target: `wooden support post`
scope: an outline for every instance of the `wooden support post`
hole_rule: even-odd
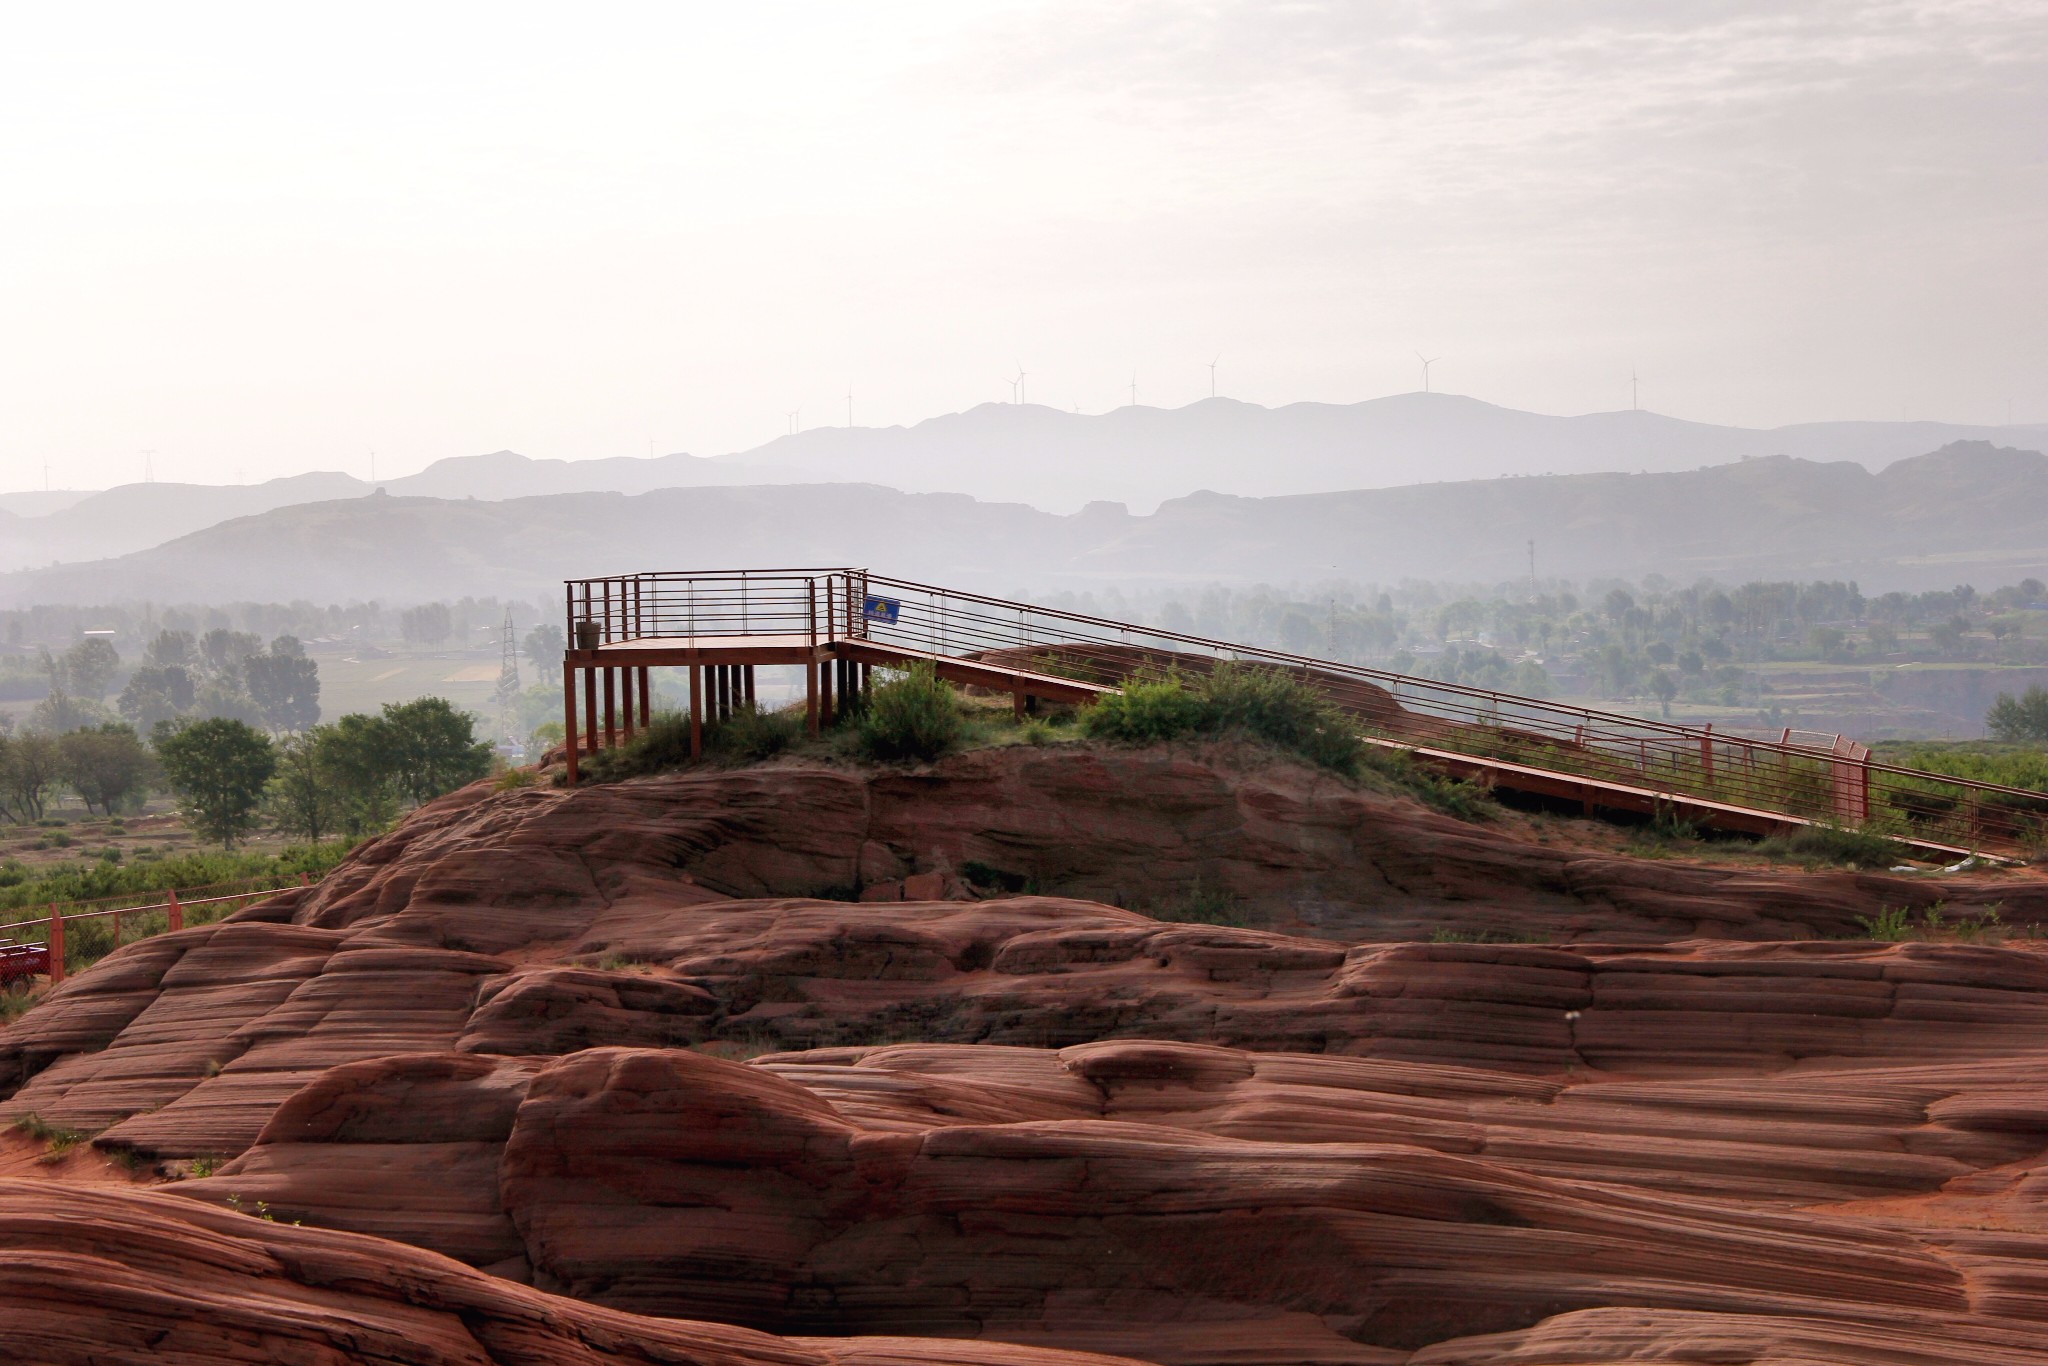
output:
[[[635,669],[628,667],[619,671],[621,687],[621,709],[624,741],[630,745],[635,735],[636,690],[633,676]]]
[[[595,754],[599,744],[597,693],[597,669],[593,666],[583,668],[584,682],[584,724],[585,752]]]
[[[178,931],[183,929],[183,919],[182,910],[175,889],[170,889],[167,894],[167,913],[168,927],[170,931]]]
[[[565,742],[568,786],[575,786],[579,779],[579,743],[575,667],[565,660],[563,667]]]
[[[752,707],[756,702],[756,690],[755,665],[749,664],[742,667],[742,674],[744,697],[745,702]]]
[[[811,661],[805,666],[806,690],[806,725],[808,734],[814,737],[820,733],[819,667],[813,650]]]
[[[644,724],[652,718],[651,668],[643,665],[638,670],[638,686],[640,701],[640,709]]]
[[[820,679],[820,725],[828,727],[833,723],[834,711],[834,687],[836,667],[836,661],[829,660],[819,663],[818,668]]]
[[[49,906],[50,921],[47,928],[48,964],[48,980],[53,986],[63,982],[65,974],[65,964],[64,921],[56,903],[52,902]]]
[[[1703,731],[1700,743],[1703,776],[1706,783],[1711,784],[1714,780],[1714,764],[1712,724],[1708,722]]]
[[[1026,713],[1026,695],[1021,688],[1013,688],[1013,718],[1021,722]]]
[[[704,668],[701,664],[694,663],[689,666],[690,719],[690,750],[693,759],[701,757],[702,751],[703,701],[702,697]]]
[[[604,743],[607,748],[616,747],[618,740],[615,706],[616,700],[616,669],[607,667],[603,669],[604,719]]]

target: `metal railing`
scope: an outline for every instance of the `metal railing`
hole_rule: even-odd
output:
[[[219,918],[225,910],[312,885],[316,879],[302,872],[297,882],[278,884],[270,879],[251,879],[156,892],[119,895],[81,901],[45,903],[42,917],[0,921],[0,942],[47,950],[43,968],[54,982],[63,980],[67,951],[66,927],[111,921],[111,940],[105,951],[170,930],[183,929],[188,912],[200,910],[203,924]],[[143,917],[141,931],[131,939],[125,936],[124,918]]]
[[[967,658],[1109,686],[1166,671],[1197,672],[1230,662],[1284,669],[1309,681],[1356,719],[1362,733],[1414,748],[1444,751],[1526,768],[1964,849],[2017,853],[2048,845],[2048,794],[1874,762],[1868,749],[1838,736],[1783,731],[1773,740],[1566,704],[955,590],[852,568],[669,571],[568,582],[569,639],[576,642],[578,622],[600,645],[655,637],[784,636],[819,646],[835,640],[865,640],[921,654]]]
[[[845,639],[859,634],[862,570],[848,568],[662,572],[569,581],[565,586],[565,638],[573,648],[587,648],[586,640],[601,646],[637,639],[748,636],[804,637],[812,646],[825,639]]]

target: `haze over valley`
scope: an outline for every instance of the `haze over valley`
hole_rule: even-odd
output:
[[[173,1366],[2048,1366],[2048,11],[2039,0],[1840,0],[1823,6],[1040,0],[315,6],[106,3],[10,8],[0,60],[0,1364]]]

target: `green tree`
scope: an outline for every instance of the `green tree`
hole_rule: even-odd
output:
[[[312,727],[277,742],[277,769],[268,786],[267,799],[276,828],[316,843],[345,824],[347,794],[333,771],[335,749],[331,742],[332,727]]]
[[[1986,714],[1985,725],[1992,739],[2011,742],[2048,742],[2048,691],[2035,684],[2018,697],[2000,692]]]
[[[158,722],[177,718],[191,712],[196,702],[196,686],[188,668],[181,664],[160,665],[151,663],[138,667],[131,675],[116,703],[119,712],[142,729],[153,729]]]
[[[103,698],[110,683],[121,662],[119,654],[109,641],[101,637],[87,637],[74,644],[63,656],[63,674],[72,692],[84,698],[96,702]]]
[[[49,788],[59,781],[62,763],[57,741],[46,733],[28,732],[19,736],[0,739],[0,799],[4,799],[9,812],[17,821],[31,822],[41,819],[45,813]]]
[[[391,728],[380,718],[353,712],[310,732],[315,765],[333,797],[335,821],[342,832],[354,837],[381,830],[396,814],[399,799],[390,776],[393,768]]]
[[[436,602],[405,610],[401,615],[401,635],[407,643],[434,647],[446,641],[452,633],[453,627],[450,613],[447,604]]]
[[[1663,716],[1669,717],[1670,705],[1678,692],[1678,685],[1670,673],[1662,668],[1652,672],[1649,680],[1651,691],[1661,704]]]
[[[525,654],[535,668],[541,671],[544,679],[552,672],[561,670],[564,639],[562,628],[552,623],[543,623],[527,633],[522,642]]]
[[[76,730],[59,737],[58,744],[62,779],[79,795],[89,809],[112,815],[117,807],[145,786],[151,773],[151,757],[132,727],[114,721],[95,727]]]
[[[193,710],[199,717],[207,719],[229,719],[253,726],[261,724],[262,719],[255,703],[241,686],[239,678],[224,676],[206,677],[198,686]]]
[[[238,688],[243,684],[245,660],[262,651],[262,639],[254,633],[233,631],[225,628],[217,628],[207,632],[199,641],[198,649],[200,661],[207,672],[214,678],[230,682]]]
[[[190,632],[178,630],[161,630],[145,649],[145,660],[148,665],[161,668],[176,667],[189,669],[198,663],[197,643]]]
[[[155,733],[155,747],[167,779],[184,804],[187,823],[203,837],[220,840],[226,849],[255,828],[257,813],[278,760],[269,737],[242,721],[228,718],[211,718],[182,725],[161,723]]]
[[[400,704],[385,704],[381,719],[388,729],[387,754],[392,784],[402,796],[415,803],[425,802],[490,773],[491,745],[475,740],[473,718],[441,697],[424,697]]]
[[[249,656],[244,665],[248,696],[263,724],[273,731],[302,731],[318,723],[320,712],[319,699],[320,685],[317,663],[307,656],[297,638],[284,634],[273,641],[268,653]]]
[[[28,718],[28,725],[33,729],[56,735],[83,728],[95,727],[111,720],[110,714],[103,705],[95,701],[73,695],[58,687],[32,708]]]

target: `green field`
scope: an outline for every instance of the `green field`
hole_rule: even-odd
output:
[[[319,656],[322,720],[331,721],[349,712],[375,712],[384,704],[428,695],[444,697],[459,707],[488,716],[493,710],[492,700],[499,675],[499,660],[495,651],[400,654],[358,660]],[[524,685],[536,681],[531,668],[522,661],[521,675]]]

